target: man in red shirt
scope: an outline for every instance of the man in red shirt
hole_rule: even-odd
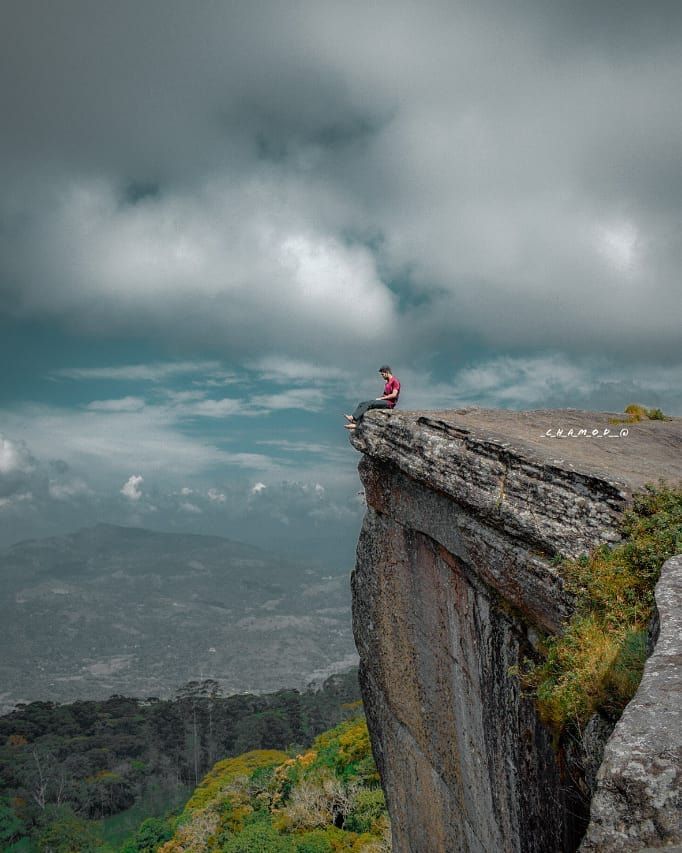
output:
[[[384,392],[382,396],[373,400],[361,402],[356,408],[352,415],[345,414],[345,418],[350,422],[345,425],[347,429],[355,429],[359,421],[368,409],[393,409],[397,403],[400,392],[400,383],[396,377],[392,375],[391,369],[387,364],[378,369],[385,382]]]

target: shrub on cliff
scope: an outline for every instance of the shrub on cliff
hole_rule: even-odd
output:
[[[248,853],[267,850],[276,853],[381,853],[390,849],[390,829],[384,801],[371,753],[365,717],[357,716],[316,738],[309,750],[293,757],[273,751],[255,751],[217,763],[193,793],[178,821],[174,836],[160,848],[160,853]]]
[[[158,818],[147,818],[140,826],[134,838],[128,845],[128,849],[133,853],[154,853],[163,844],[171,838],[173,833],[168,822]]]
[[[263,853],[267,851],[271,853],[297,853],[290,839],[281,835],[266,823],[257,823],[247,827],[223,846],[222,853]]]
[[[633,403],[627,406],[623,411],[629,416],[625,419],[621,418],[609,418],[609,422],[614,424],[627,423],[634,423],[646,420],[660,420],[662,421],[671,420],[671,418],[665,415],[660,408],[654,408],[648,409],[642,405]]]
[[[560,733],[570,722],[582,727],[597,709],[617,718],[635,692],[641,678],[647,651],[647,633],[654,607],[653,593],[663,562],[675,554],[682,552],[682,488],[669,488],[662,480],[658,486],[647,485],[644,493],[635,496],[631,507],[624,515],[621,526],[624,541],[614,547],[603,545],[576,560],[562,560],[560,568],[569,588],[576,596],[576,610],[563,635],[549,638],[544,645],[545,659],[540,665],[531,665],[523,675],[523,682],[535,690],[539,709],[544,720]]]
[[[348,829],[359,833],[368,832],[376,832],[378,825],[385,818],[387,811],[383,790],[379,788],[373,788],[359,790],[353,800],[352,807],[344,824]]]

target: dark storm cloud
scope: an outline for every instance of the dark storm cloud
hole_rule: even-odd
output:
[[[107,175],[176,180],[221,166],[236,170],[257,153],[276,152],[297,139],[335,143],[358,134],[377,117],[351,102],[342,75],[322,63],[308,45],[303,26],[305,11],[301,4],[193,4],[173,2],[65,2],[57,5],[31,1],[11,6],[4,18],[2,107],[12,119],[4,130],[4,153],[21,162],[50,161]]]
[[[649,57],[663,46],[674,48],[678,43],[679,28],[682,21],[682,8],[676,0],[656,0],[648,5],[634,0],[603,0],[597,4],[589,0],[576,0],[570,3],[547,3],[542,0],[523,0],[514,7],[524,9],[524,18],[529,27],[537,26],[551,47],[571,53],[597,50],[611,57],[624,56],[631,58],[633,54],[644,53]]]
[[[0,104],[7,128],[0,142],[4,186],[0,240],[4,260],[0,275],[4,309],[57,317],[80,328],[140,332],[194,341],[248,357],[270,352],[311,359],[379,357],[398,335],[404,356],[418,361],[427,350],[461,357],[463,342],[491,352],[523,353],[558,348],[575,357],[592,354],[669,364],[679,360],[680,169],[682,134],[678,117],[680,5],[676,3],[527,3],[197,4],[170,2],[7,4],[3,32]]]

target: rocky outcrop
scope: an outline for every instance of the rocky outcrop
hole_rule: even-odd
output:
[[[641,850],[648,846],[658,848],[682,841],[682,554],[664,563],[655,593],[658,616],[658,635],[653,653],[648,659],[639,689],[625,710],[605,748],[604,758],[597,777],[597,789],[591,803],[591,821],[580,850],[604,853],[624,853]]]
[[[622,437],[605,415],[577,411],[520,413],[467,409],[449,413],[370,412],[350,439],[363,454],[360,467],[368,508],[360,537],[353,581],[354,633],[361,660],[360,676],[372,741],[392,817],[395,850],[402,853],[576,850],[587,823],[586,779],[591,775],[566,763],[537,716],[533,702],[521,690],[513,669],[532,652],[540,632],[559,632],[573,605],[551,560],[558,554],[577,555],[599,542],[618,540],[617,521],[633,490],[664,474],[674,480],[682,476],[669,459],[682,460],[681,422],[633,424]],[[581,745],[584,766],[597,765],[608,729],[595,725],[590,746]],[[598,430],[602,433],[557,437],[556,430]]]

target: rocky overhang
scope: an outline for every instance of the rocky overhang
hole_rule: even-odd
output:
[[[682,480],[682,419],[616,424],[614,414],[566,410],[520,412],[468,408],[445,412],[370,411],[351,436],[351,443],[364,454],[359,467],[368,506],[353,579],[355,636],[361,660],[361,680],[373,744],[393,821],[395,850],[411,853],[464,850],[575,851],[587,824],[585,786],[594,783],[586,770],[573,779],[513,673],[524,656],[531,653],[540,632],[559,632],[573,605],[552,560],[557,555],[577,556],[600,542],[617,542],[619,517],[635,491],[662,478],[672,483]],[[604,740],[585,738],[583,766],[599,765]]]

